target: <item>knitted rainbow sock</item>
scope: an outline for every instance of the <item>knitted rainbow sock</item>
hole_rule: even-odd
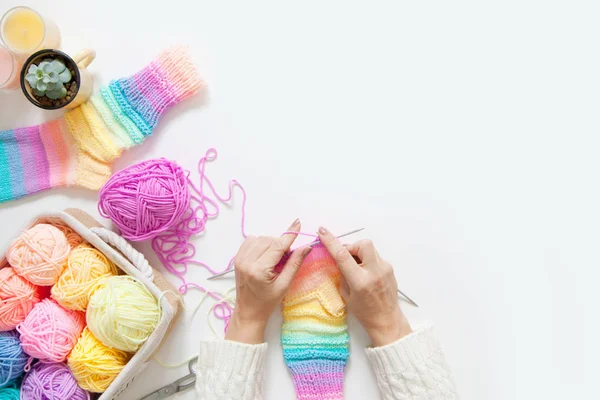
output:
[[[62,118],[35,126],[5,131],[0,131],[0,202],[16,199],[40,191],[52,188],[72,185],[98,190],[110,177],[112,164],[122,151],[142,142],[151,134],[159,119],[166,110],[194,94],[201,88],[201,81],[195,67],[183,49],[173,48],[162,53],[157,59],[133,76],[113,81],[107,86],[103,87],[84,104],[66,113]]]
[[[346,307],[339,291],[340,272],[334,260],[322,245],[317,245],[306,258],[283,301],[283,313],[282,342],[284,358],[293,377],[298,400],[334,400],[343,399],[343,389],[344,371],[349,354],[348,347],[349,338],[346,322]]]

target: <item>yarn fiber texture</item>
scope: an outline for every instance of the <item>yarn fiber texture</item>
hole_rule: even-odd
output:
[[[118,274],[117,268],[113,262],[108,259],[105,255],[96,249],[85,244],[77,247],[70,254],[67,262],[67,266],[51,290],[52,298],[57,301],[60,305],[66,308],[79,311],[85,311],[87,307],[91,293],[97,284],[103,279]]]
[[[68,365],[72,373],[80,387],[91,392],[102,393],[107,389],[128,362],[129,356],[126,352],[107,347],[94,336],[87,327],[83,331],[77,343],[68,358]]]
[[[48,224],[38,224],[33,227],[19,236],[12,244],[8,250],[6,257],[9,263],[19,275],[33,283],[40,286],[51,286],[57,281],[65,266],[68,255],[71,249],[65,236],[58,228]]]
[[[8,386],[18,378],[24,374],[24,369],[29,359],[29,357],[23,350],[20,343],[18,334],[15,330],[7,332],[0,332],[0,388]],[[0,400],[2,400],[1,395]]]
[[[67,241],[72,249],[74,249],[82,243],[85,242],[83,238],[69,226],[64,223],[58,218],[48,218],[41,221],[40,223],[44,223],[52,225],[58,229],[64,234],[67,239]]]
[[[160,319],[160,308],[157,300],[142,283],[129,276],[114,276],[103,280],[97,285],[89,301],[86,317],[87,325],[92,333],[104,344],[109,347],[128,352],[135,352],[145,342],[155,329]]]
[[[11,388],[0,388],[0,400],[20,400],[20,390],[17,388],[9,387]]]
[[[119,172],[109,179],[100,191],[99,212],[103,217],[111,219],[119,229],[122,236],[129,240],[138,241],[150,239],[167,230],[179,221],[190,205],[190,192],[187,183],[187,174],[179,165],[174,162],[164,159],[153,159],[131,166]]]
[[[85,318],[83,313],[71,310],[64,309],[53,300],[49,299],[44,299],[40,303],[36,304],[23,323],[18,326],[17,329],[21,335],[21,344],[25,352],[31,356],[47,362],[63,362],[74,346],[85,325]]]
[[[90,400],[90,394],[78,386],[76,380],[67,366],[62,363],[46,363],[40,362],[34,366],[26,375],[21,387],[21,400]]]
[[[5,267],[0,270],[0,331],[9,331],[15,329],[17,325],[21,323],[33,308],[42,298],[42,290],[37,286],[18,275],[12,267]]]
[[[283,323],[281,336],[284,358],[293,378],[298,400],[334,400],[343,399],[344,370],[349,356],[348,346],[349,336],[347,332],[345,303],[339,291],[340,279],[340,272],[335,262],[323,245],[316,245],[306,258],[295,277],[283,301]]]

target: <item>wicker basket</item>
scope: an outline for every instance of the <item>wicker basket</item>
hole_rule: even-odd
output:
[[[143,255],[136,250],[123,238],[117,234],[105,228],[86,213],[78,209],[68,209],[63,212],[59,211],[42,214],[37,217],[28,225],[23,228],[27,229],[38,223],[62,222],[70,227],[97,249],[103,253],[128,275],[132,276],[142,282],[155,297],[160,300],[161,318],[155,330],[148,339],[134,355],[107,390],[99,396],[98,400],[112,400],[122,392],[149,365],[152,356],[172,326],[179,312],[181,299],[176,288],[169,283],[159,272],[153,269]],[[4,255],[10,243],[7,243],[1,251],[0,268],[4,268],[8,264]],[[15,238],[21,233],[15,232]]]

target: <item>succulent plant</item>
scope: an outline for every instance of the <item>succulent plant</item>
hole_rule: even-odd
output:
[[[63,86],[72,79],[71,73],[64,63],[58,60],[44,60],[38,65],[32,64],[29,68],[28,73],[25,78],[31,87],[35,95],[40,96],[46,96],[51,99],[60,99],[66,96],[68,90]]]

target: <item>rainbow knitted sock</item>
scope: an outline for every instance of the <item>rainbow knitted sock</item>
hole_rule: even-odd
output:
[[[348,347],[349,339],[346,322],[346,307],[339,291],[340,272],[334,260],[322,245],[317,245],[306,258],[283,301],[283,313],[282,342],[284,358],[293,378],[298,400],[336,400],[343,399],[343,389],[344,371],[349,354]]]
[[[197,92],[202,85],[195,66],[182,48],[173,48],[162,53],[156,60],[131,77],[112,81],[108,86],[103,87],[84,104],[66,113],[62,118],[35,126],[5,131],[0,131],[0,202],[12,200],[46,189],[73,185],[98,190],[110,177],[112,164],[122,151],[142,142],[151,134],[159,119],[166,110]]]

